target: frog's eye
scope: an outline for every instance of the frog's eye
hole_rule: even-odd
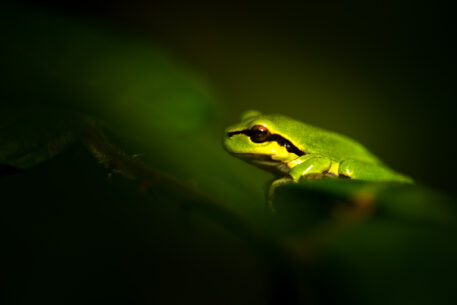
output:
[[[251,128],[250,137],[252,141],[256,143],[260,143],[266,141],[270,135],[270,133],[268,129],[264,126],[260,125],[256,125]]]

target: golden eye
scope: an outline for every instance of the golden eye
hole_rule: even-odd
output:
[[[263,142],[267,140],[270,134],[269,130],[264,126],[260,125],[256,125],[252,127],[250,133],[250,137],[253,142],[259,143]]]

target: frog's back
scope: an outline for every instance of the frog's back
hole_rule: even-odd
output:
[[[313,153],[328,157],[339,162],[343,160],[354,160],[377,164],[381,163],[377,157],[367,150],[364,146],[352,139],[334,132],[329,131],[316,127],[279,115],[272,115],[272,119],[276,122],[275,129],[282,134],[293,134],[298,136],[294,141],[299,147],[303,151],[307,154]]]

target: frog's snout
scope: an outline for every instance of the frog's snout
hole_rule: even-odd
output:
[[[235,135],[241,134],[245,134],[245,131],[230,131],[226,133],[226,136],[230,138],[231,137]]]

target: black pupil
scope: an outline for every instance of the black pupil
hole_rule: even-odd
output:
[[[258,136],[263,136],[266,132],[265,130],[255,130],[254,132],[254,136],[260,137]]]
[[[255,142],[261,142],[266,140],[268,136],[269,133],[268,130],[263,127],[254,127],[252,128],[251,139]]]

